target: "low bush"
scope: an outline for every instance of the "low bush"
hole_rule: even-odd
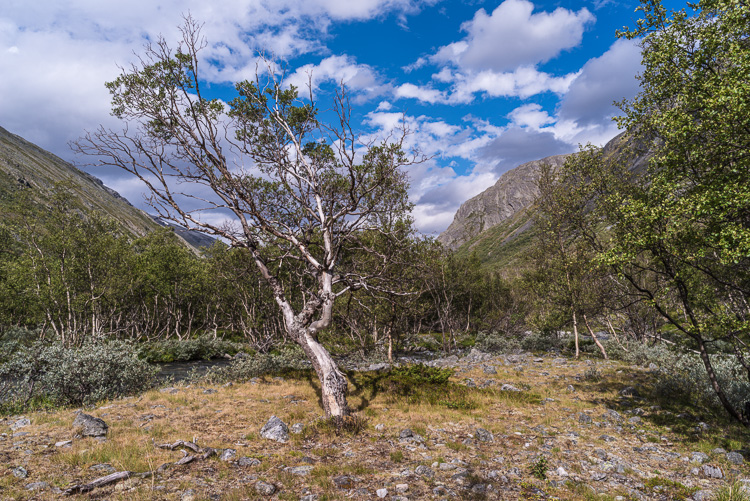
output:
[[[665,344],[631,343],[626,352],[614,342],[608,342],[605,346],[611,357],[620,359],[634,365],[646,366],[652,363],[657,366],[658,374],[654,388],[655,396],[666,399],[679,399],[696,406],[720,409],[721,405],[708,378],[704,364],[697,354],[690,352],[679,352],[670,348]],[[746,402],[750,402],[750,385],[746,372],[734,356],[726,354],[715,354],[709,356],[720,385],[724,390],[729,400],[736,409],[744,409]]]
[[[548,332],[530,332],[525,334],[521,340],[521,347],[525,350],[535,352],[561,351],[565,346],[565,341],[559,337],[556,333]]]
[[[115,341],[104,343],[89,343],[77,348],[39,342],[17,352],[11,359],[0,366],[0,401],[7,407],[21,408],[30,402],[41,399],[57,405],[89,405],[101,400],[119,397],[143,391],[153,386],[157,369],[138,359],[134,346],[122,342]]]
[[[475,346],[482,352],[495,353],[517,353],[522,351],[521,343],[518,338],[498,331],[491,331],[487,332],[483,331],[477,334]]]
[[[234,355],[242,349],[244,345],[219,338],[215,338],[211,336],[201,336],[196,338],[183,340],[173,339],[151,342],[142,344],[139,349],[139,356],[151,363],[157,363],[198,360],[207,360],[227,354]]]
[[[270,374],[309,369],[311,366],[300,347],[294,345],[288,345],[276,351],[264,354],[258,353],[237,358],[231,362],[228,366],[213,368],[197,379],[210,383],[223,383],[228,381],[243,382],[252,378]]]

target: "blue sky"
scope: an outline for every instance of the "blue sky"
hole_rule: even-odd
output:
[[[409,140],[432,157],[430,161],[410,169],[412,201],[416,203],[414,215],[418,228],[429,235],[446,229],[459,205],[493,184],[503,172],[523,162],[577,149],[580,143],[602,144],[619,132],[610,118],[617,113],[611,102],[634,96],[638,89],[636,75],[640,69],[640,51],[635,43],[615,39],[615,29],[635,25],[637,1],[625,0],[567,1],[311,0],[238,0],[216,3],[194,0],[132,0],[127,2],[91,0],[3,0],[0,19],[0,125],[74,163],[87,160],[75,158],[66,144],[99,125],[117,127],[117,121],[109,115],[109,97],[103,83],[117,77],[119,66],[128,66],[146,42],[162,34],[168,41],[177,40],[177,27],[186,12],[205,24],[203,32],[210,44],[205,51],[206,83],[217,97],[231,99],[231,83],[254,75],[258,50],[273,54],[287,63],[287,81],[303,87],[311,74],[314,95],[323,108],[335,85],[343,81],[352,94],[357,125],[366,134],[385,135],[404,115],[413,133]],[[142,185],[118,171],[93,170],[105,183],[145,210]]]

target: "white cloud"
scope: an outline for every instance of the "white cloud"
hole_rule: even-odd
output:
[[[344,84],[349,91],[363,94],[370,98],[383,94],[387,88],[374,68],[368,65],[356,63],[355,58],[345,55],[339,56],[329,56],[316,65],[310,64],[297,68],[295,72],[288,76],[285,83],[293,85],[300,89],[300,94],[304,94],[310,85],[314,94],[323,83],[332,83],[336,85]]]
[[[394,89],[394,96],[397,98],[411,98],[431,104],[446,102],[446,97],[443,92],[430,87],[421,87],[410,83],[406,83],[399,86]]]
[[[527,127],[537,129],[555,122],[554,118],[550,116],[547,112],[542,109],[541,105],[535,103],[531,103],[519,107],[510,112],[508,116],[512,121],[515,124],[520,127]]]
[[[583,31],[587,25],[595,20],[594,16],[585,8],[575,12],[559,7],[550,13],[542,12],[534,13],[534,4],[526,0],[505,0],[490,15],[483,9],[478,10],[473,19],[464,23],[460,29],[468,34],[465,39],[442,47],[433,57],[433,61],[441,63],[451,63],[463,70],[505,72],[512,70],[519,66],[527,66],[545,62],[557,56],[561,51],[575,47],[581,43]]]

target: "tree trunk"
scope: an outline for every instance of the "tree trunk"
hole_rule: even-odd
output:
[[[572,319],[573,321],[573,326],[575,346],[575,358],[578,359],[580,355],[579,342],[579,336],[577,326],[577,319],[575,311],[573,311]]]
[[[584,322],[589,333],[597,346],[600,350],[605,360],[608,360],[608,356],[603,346],[591,328],[588,321],[587,317],[584,313],[583,316]]]
[[[349,415],[349,411],[347,401],[348,383],[329,353],[318,341],[305,330],[299,332],[291,333],[306,354],[319,378],[321,385],[321,399],[326,417],[333,417],[338,418]]]

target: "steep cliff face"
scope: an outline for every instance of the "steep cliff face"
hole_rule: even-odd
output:
[[[461,205],[451,224],[443,233],[438,236],[438,241],[449,248],[455,250],[479,234],[510,219],[516,214],[533,203],[538,193],[536,182],[542,165],[548,164],[555,168],[561,166],[569,155],[557,155],[533,161],[521,165],[503,174],[495,185]]]

